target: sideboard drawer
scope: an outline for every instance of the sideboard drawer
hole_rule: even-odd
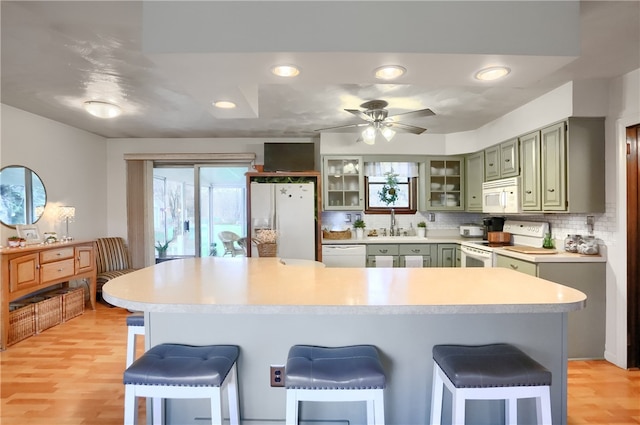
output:
[[[44,283],[61,278],[73,276],[75,274],[74,265],[75,261],[72,257],[71,259],[44,264],[41,265],[41,282]],[[72,250],[73,253],[73,247]]]
[[[40,253],[40,263],[46,263],[56,261],[64,259],[73,258],[74,254],[74,247],[63,247],[65,248],[53,249],[44,251]]]

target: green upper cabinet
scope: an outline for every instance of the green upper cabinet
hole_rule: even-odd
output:
[[[516,138],[497,145],[484,149],[485,169],[485,181],[495,180],[502,178],[519,176],[520,170],[518,144],[518,139]]]
[[[570,118],[565,121],[560,122],[520,137],[520,150],[522,165],[522,205],[524,211],[587,213],[605,212],[604,163],[604,118]]]
[[[482,184],[484,180],[484,154],[482,151],[466,156],[465,161],[466,165],[465,169],[466,211],[473,212],[482,212]]]
[[[452,156],[450,157],[429,157],[421,168],[425,176],[424,190],[426,190],[426,196],[421,197],[420,210],[425,211],[433,210],[448,211],[463,211],[465,207],[464,185],[465,181],[464,167],[465,157]]]
[[[324,210],[360,210],[364,209],[364,190],[363,161],[362,157],[356,156],[323,156],[323,206]]]
[[[520,152],[522,167],[521,184],[522,196],[521,194],[522,204],[523,211],[541,211],[540,182],[540,131],[536,131],[520,137]]]

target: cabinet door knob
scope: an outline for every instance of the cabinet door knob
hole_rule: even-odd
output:
[[[549,192],[553,192],[556,190],[554,189],[548,189]]]
[[[412,249],[412,252],[415,253],[419,253],[420,251],[420,249]]]
[[[489,166],[492,167],[494,166],[494,163],[489,163]]]
[[[510,264],[510,267],[515,270],[519,269],[518,268],[518,266],[513,264]]]
[[[531,190],[527,190],[526,192],[527,194],[531,194],[533,192]]]
[[[40,269],[40,265],[38,263],[36,266],[36,269]]]
[[[473,199],[476,199],[476,196],[472,196]]]
[[[55,254],[58,256],[61,256],[61,253],[59,252]]]
[[[389,251],[386,249],[381,249],[380,252],[382,253],[386,253]]]
[[[510,159],[508,158],[504,160],[506,161],[505,162],[509,163],[510,161]]]

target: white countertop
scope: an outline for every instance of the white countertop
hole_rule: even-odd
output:
[[[607,261],[605,253],[598,255],[588,255],[572,253],[559,250],[554,254],[525,254],[501,248],[496,251],[498,254],[534,263],[598,263]]]
[[[103,297],[111,304],[132,310],[164,312],[195,312],[258,314],[405,314],[546,313],[568,312],[584,308],[586,297],[583,293],[571,288],[504,268],[330,268],[314,267],[314,262],[285,265],[276,258],[230,258],[207,257],[169,261],[145,268],[111,280],[103,286]]]
[[[478,238],[474,239],[467,238],[463,238],[459,236],[439,237],[398,236],[378,236],[376,237],[365,237],[361,239],[356,238],[339,240],[323,239],[322,242],[323,245],[356,244],[426,244],[449,243],[459,243],[463,241],[482,240]]]

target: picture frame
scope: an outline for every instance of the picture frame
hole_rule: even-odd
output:
[[[16,229],[19,237],[25,239],[27,245],[33,244],[37,244],[42,243],[42,238],[37,225],[35,224],[31,224],[27,225],[16,225]]]

